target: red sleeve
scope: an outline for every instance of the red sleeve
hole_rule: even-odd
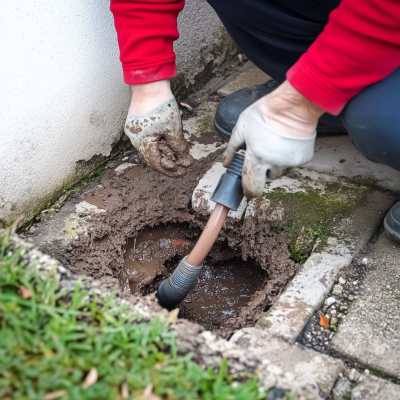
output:
[[[329,21],[325,28],[308,50],[287,73],[287,78],[290,82],[300,93],[326,111],[334,115],[338,115],[348,101],[367,86],[383,79],[400,66],[400,0],[343,0],[337,9],[333,10],[329,17]]]
[[[122,63],[125,83],[130,84],[146,83],[171,78],[176,75],[175,56],[173,49],[173,43],[179,36],[177,28],[177,17],[184,5],[184,0],[111,0],[110,8],[114,16],[114,21],[117,33],[120,52],[120,59]]]

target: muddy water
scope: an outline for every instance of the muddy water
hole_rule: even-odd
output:
[[[120,283],[124,286],[128,285],[132,292],[140,291],[143,295],[155,290],[162,279],[169,276],[168,272],[164,265],[165,261],[176,256],[183,257],[189,253],[194,243],[191,230],[187,224],[171,224],[167,225],[161,224],[153,228],[147,228],[141,231],[137,237],[131,239],[126,246],[125,261],[125,267],[120,274],[119,279]],[[160,278],[155,281],[156,276]]]
[[[180,306],[180,316],[202,325],[207,329],[213,331],[218,330],[225,320],[238,317],[242,308],[248,306],[254,294],[263,287],[267,276],[267,272],[250,260],[245,262],[236,257],[228,261],[210,262],[209,258],[205,261],[203,269],[197,282],[187,297]],[[144,295],[157,290],[159,284],[173,272],[181,258],[190,253],[198,238],[194,231],[186,224],[161,224],[153,228],[146,228],[128,242],[125,255],[125,266],[119,277],[119,282],[132,292],[139,292]]]
[[[265,282],[267,273],[260,268],[256,266],[254,262],[250,261],[245,262],[237,258],[232,260],[216,264],[210,264],[206,262],[197,282],[186,298],[180,306],[180,316],[202,325],[208,330],[214,331],[219,329],[221,325],[225,320],[238,317],[242,308],[247,306],[255,292],[261,288]]]

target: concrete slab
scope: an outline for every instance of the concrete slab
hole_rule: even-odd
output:
[[[322,250],[318,250],[318,245],[314,245],[313,251],[300,270],[277,301],[271,308],[258,322],[258,326],[263,328],[271,335],[282,338],[293,343],[300,334],[309,319],[321,304],[337,279],[340,271],[350,265],[353,258],[368,242],[378,227],[383,217],[394,201],[393,196],[375,191],[369,191],[362,203],[355,207],[347,217],[332,214],[333,222],[330,231],[334,236],[328,238],[327,244]],[[313,177],[314,182],[298,180],[288,177],[276,181],[272,184],[287,193],[303,193],[302,190],[312,187],[322,196],[327,196],[327,184],[334,184],[338,191],[340,179],[311,171],[299,170],[301,176]],[[300,203],[297,209],[291,210],[292,216],[301,215],[305,210]],[[246,216],[254,213],[254,203],[250,203],[246,211]],[[268,201],[268,193],[271,193],[271,186],[265,190],[267,198],[261,201]],[[357,195],[366,195],[359,186]],[[255,207],[256,211],[265,213],[265,207],[262,209]],[[287,212],[283,203],[283,212]],[[308,231],[306,225],[304,231]]]
[[[383,232],[367,256],[369,269],[359,291],[359,297],[354,302],[349,310],[345,320],[339,327],[338,332],[332,340],[332,348],[345,357],[359,362],[373,369],[381,371],[400,380],[400,316],[398,312],[400,308],[400,245],[390,240]]]
[[[222,148],[227,148],[227,143],[218,133],[214,128],[213,121],[218,103],[211,101],[207,101],[196,107],[194,116],[183,121],[183,130],[185,138],[190,142],[190,152],[194,158],[198,160],[205,157],[211,153]]]
[[[339,134],[335,135],[318,135],[315,148],[315,154],[313,159],[303,167],[322,172],[331,173],[335,175],[349,177],[359,177],[373,184],[379,185],[380,187],[394,191],[400,191],[400,172],[382,164],[378,164],[368,160],[360,153],[352,143],[350,136],[346,134]]]
[[[279,368],[285,373],[291,374],[294,380],[307,387],[316,394],[320,394],[323,398],[327,398],[339,374],[342,370],[344,366],[343,361],[316,352],[298,344],[290,344],[282,340],[272,337],[262,330],[255,328],[245,328],[235,333],[231,338],[229,342],[240,346],[252,352],[256,352],[264,365],[273,364]]]
[[[351,400],[391,400],[400,399],[400,385],[395,384],[375,376],[367,375],[369,376],[364,375],[364,380],[356,386],[351,390]]]
[[[221,97],[225,97],[238,90],[243,88],[248,87],[254,86],[265,82],[271,79],[271,78],[252,63],[248,61],[245,70],[236,77],[228,82],[216,92]]]

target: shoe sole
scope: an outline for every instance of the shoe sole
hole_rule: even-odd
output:
[[[396,231],[390,227],[387,221],[387,215],[384,220],[384,228],[389,237],[393,240],[397,242],[400,242],[400,233]]]
[[[229,141],[231,136],[231,132],[229,132],[220,127],[216,121],[216,115],[214,118],[214,126],[215,128],[222,137],[227,141]]]

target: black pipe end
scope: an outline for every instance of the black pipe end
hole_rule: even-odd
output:
[[[211,200],[222,205],[227,207],[233,210],[237,210],[244,196],[243,191],[241,180],[242,171],[244,160],[244,154],[236,153],[225,173],[221,177],[219,182],[211,198]]]

